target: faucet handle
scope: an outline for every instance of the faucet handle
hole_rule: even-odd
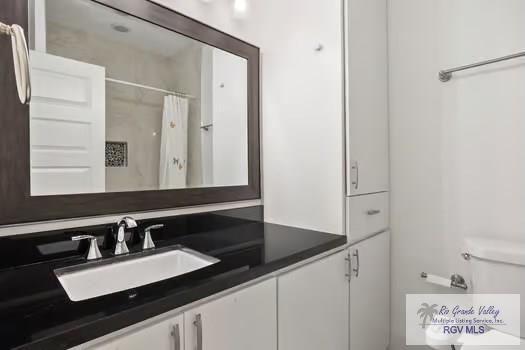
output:
[[[89,261],[98,259],[102,258],[102,255],[99,249],[96,236],[90,235],[77,235],[79,236],[75,236],[71,237],[71,240],[76,241],[86,240],[86,239],[90,241],[90,245],[86,259]]]
[[[152,225],[145,228],[144,233],[144,238],[142,246],[143,251],[144,250],[151,249],[155,248],[155,245],[151,237],[151,230],[159,229],[164,227],[164,225],[162,224],[155,224],[157,225]]]

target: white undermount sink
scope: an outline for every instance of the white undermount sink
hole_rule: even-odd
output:
[[[214,264],[221,261],[217,259],[180,246],[164,248],[103,260],[57,269],[54,272],[69,297],[73,301],[80,301],[134,288],[182,275]]]

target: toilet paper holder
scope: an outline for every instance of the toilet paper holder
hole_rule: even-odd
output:
[[[450,286],[452,287],[461,289],[466,290],[468,289],[468,285],[467,285],[465,280],[464,277],[458,274],[453,274],[450,278]],[[421,272],[421,278],[426,279],[429,275],[425,272]]]

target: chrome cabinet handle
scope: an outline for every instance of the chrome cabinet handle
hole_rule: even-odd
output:
[[[355,162],[352,162],[351,169],[356,172],[355,179],[351,182],[354,187],[354,188],[356,191],[359,187],[359,165],[357,161],[353,161]]]
[[[350,275],[351,269],[351,256],[349,252],[345,257],[345,262],[346,267],[345,276],[350,282],[351,277],[351,273]]]
[[[377,215],[381,213],[381,210],[375,209],[371,209],[366,212],[368,214],[366,215],[372,216]]]
[[[201,314],[197,314],[195,318],[194,325],[196,327],[197,337],[197,345],[196,350],[200,350],[204,349],[202,347],[202,319]]]
[[[356,258],[356,266],[351,270],[354,272],[354,276],[357,278],[359,277],[360,267],[359,250],[357,249],[353,252],[352,256]]]
[[[171,335],[173,337],[174,343],[174,350],[181,350],[180,333],[180,329],[179,324],[175,324],[177,325],[174,325],[172,330]]]
[[[31,97],[31,85],[29,61],[29,52],[23,28],[15,24],[10,26],[0,22],[0,34],[8,35],[11,37],[14,66],[15,76],[18,94],[21,104],[29,104]]]

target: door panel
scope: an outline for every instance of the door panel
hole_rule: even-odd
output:
[[[385,350],[389,344],[390,326],[390,303],[389,299],[390,289],[390,235],[388,231],[350,247],[352,271],[350,285],[350,350]]]
[[[105,68],[31,50],[31,71],[33,82],[33,98],[30,106],[31,132],[31,195],[37,195],[105,192]]]
[[[196,350],[277,350],[277,332],[276,321],[277,317],[276,304],[277,297],[276,292],[276,279],[271,279],[210,302],[184,313],[185,333],[185,349]],[[202,347],[198,347],[198,335],[201,331]],[[197,328],[196,321],[200,318],[200,329]]]
[[[388,191],[389,186],[388,119],[388,85],[387,32],[387,0],[353,0],[347,2],[346,15],[347,19],[346,28],[347,35],[346,42],[347,49],[346,56],[347,74],[346,78],[347,140],[347,195],[357,195],[384,191]]]
[[[322,349],[339,350],[348,350],[348,300],[349,284],[345,276],[348,272],[346,263],[347,251],[343,251],[278,277],[278,310],[279,350],[318,350]]]

